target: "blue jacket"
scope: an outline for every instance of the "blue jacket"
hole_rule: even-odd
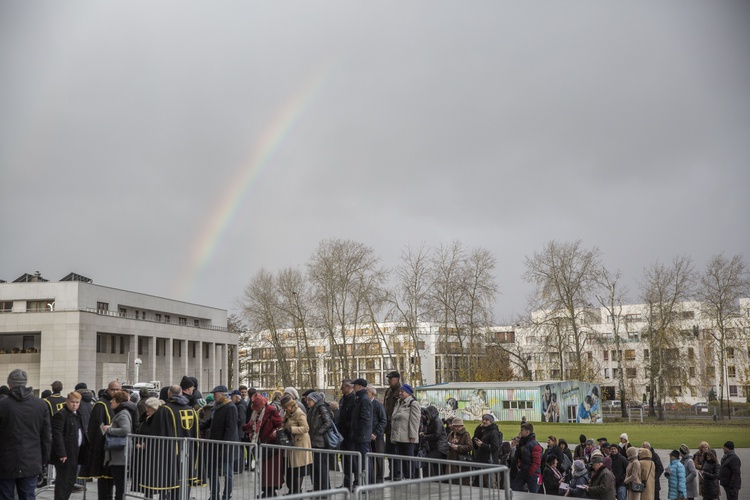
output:
[[[687,498],[686,493],[686,478],[685,469],[682,463],[676,459],[670,460],[669,469],[670,475],[668,480],[669,482],[668,486],[669,486],[668,496],[669,500],[674,500],[678,498]]]

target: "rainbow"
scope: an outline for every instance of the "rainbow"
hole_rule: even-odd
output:
[[[247,195],[254,181],[260,175],[302,114],[319,93],[335,67],[332,60],[319,66],[317,71],[313,72],[296,94],[281,108],[265,131],[257,141],[250,157],[235,173],[233,178],[228,184],[228,191],[219,196],[216,205],[204,222],[202,228],[192,245],[185,271],[180,274],[180,278],[175,287],[175,295],[185,300],[189,297],[200,274],[210,260]]]

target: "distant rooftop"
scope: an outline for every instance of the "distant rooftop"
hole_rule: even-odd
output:
[[[33,274],[25,273],[13,281],[13,283],[34,282],[49,282],[49,280],[42,277],[41,273],[38,270]],[[59,280],[61,282],[71,282],[75,281],[87,283],[94,283],[91,279],[76,273],[71,272],[67,275]],[[7,282],[0,279],[0,282]]]

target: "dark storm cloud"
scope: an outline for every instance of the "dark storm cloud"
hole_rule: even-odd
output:
[[[499,319],[523,310],[527,286],[520,281],[523,259],[551,239],[583,241],[604,251],[607,265],[621,268],[632,281],[652,262],[689,252],[701,266],[714,252],[748,253],[750,236],[746,230],[750,116],[747,6],[741,3],[466,2],[459,4],[380,2],[373,4],[240,2],[211,5],[189,2],[143,5],[121,2],[44,6],[24,2],[0,5],[0,207],[6,216],[0,230],[4,258],[0,279],[39,269],[53,280],[73,269],[108,285],[168,296],[189,268],[189,256],[241,170],[247,168],[278,115],[323,70],[325,83],[300,108],[248,188],[187,299],[228,308],[257,269],[302,266],[322,238],[341,237],[365,242],[392,267],[405,244],[461,242],[488,247],[498,257]]]

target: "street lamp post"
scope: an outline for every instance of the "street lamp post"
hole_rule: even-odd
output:
[[[139,357],[134,360],[135,366],[135,383],[137,384],[139,381],[139,370],[142,363],[142,361]]]

